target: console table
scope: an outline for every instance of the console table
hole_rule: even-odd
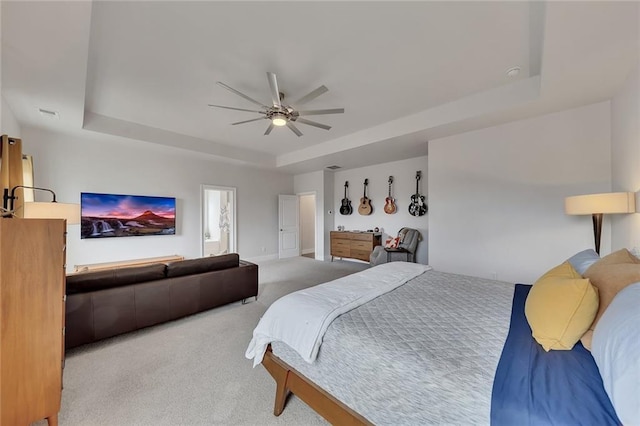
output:
[[[381,245],[381,234],[372,232],[336,231],[330,231],[331,251],[331,261],[334,257],[347,258],[352,258],[369,262],[370,255],[375,246]]]
[[[161,263],[166,263],[184,260],[184,256],[178,255],[168,255],[170,256],[165,256],[146,258],[128,260],[111,262],[100,263],[79,265],[75,265],[73,273],[80,273],[111,269],[117,269],[122,267],[135,266],[140,266]]]

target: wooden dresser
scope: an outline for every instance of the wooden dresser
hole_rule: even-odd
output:
[[[365,232],[339,231],[331,231],[330,234],[332,262],[334,257],[359,259],[368,262],[371,253],[375,247],[381,244],[381,233]]]
[[[64,270],[66,241],[66,222],[61,219],[31,219],[5,218],[0,220],[0,331],[0,425],[25,425],[46,418],[50,426],[57,425],[61,401],[62,379],[65,278]]]

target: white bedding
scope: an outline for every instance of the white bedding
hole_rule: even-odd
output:
[[[324,334],[332,321],[340,315],[374,299],[379,296],[395,289],[410,280],[431,269],[428,265],[400,262],[391,262],[311,288],[298,291],[285,296],[273,303],[265,313],[254,330],[252,339],[245,354],[248,359],[254,359],[254,367],[261,363],[267,346],[274,341],[283,342],[295,350],[306,362],[311,363],[316,359]]]

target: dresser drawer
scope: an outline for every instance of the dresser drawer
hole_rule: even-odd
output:
[[[353,240],[350,245],[351,249],[370,251],[371,251],[372,247],[372,245],[370,241],[363,241]]]
[[[348,249],[352,243],[348,240],[337,239],[331,241],[331,245],[332,249],[337,248],[346,248]]]
[[[334,247],[332,246],[331,250],[331,254],[332,256],[343,257],[350,257],[350,253],[351,253],[350,249],[347,247]]]
[[[350,257],[368,262],[370,260],[370,256],[371,250],[360,250],[352,249],[350,252]]]
[[[372,240],[372,234],[368,233],[355,233],[351,235],[352,240],[363,241],[367,241],[371,242]]]
[[[353,232],[332,231],[330,232],[331,238],[332,240],[336,239],[341,239],[348,240],[352,239]]]

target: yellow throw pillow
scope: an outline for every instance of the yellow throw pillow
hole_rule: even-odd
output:
[[[547,351],[552,350],[571,350],[589,328],[597,312],[599,303],[597,289],[591,285],[589,279],[583,279],[580,275],[567,261],[549,271],[536,281],[530,291],[525,304],[525,314],[532,331],[533,338]]]

